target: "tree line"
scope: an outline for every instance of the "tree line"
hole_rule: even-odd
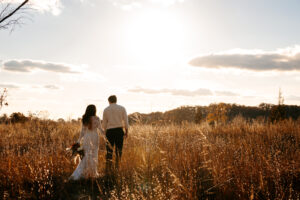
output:
[[[285,105],[281,104],[277,105],[272,104],[262,103],[258,106],[249,106],[234,104],[218,103],[214,103],[207,106],[183,106],[164,112],[154,112],[146,114],[136,112],[129,115],[129,123],[133,124],[137,123],[142,124],[166,124],[171,123],[180,124],[186,122],[200,123],[207,122],[210,124],[215,124],[231,122],[237,117],[241,117],[246,120],[249,121],[259,120],[265,122],[274,122],[286,119],[300,120],[300,106],[294,105]],[[24,123],[30,121],[42,119],[40,114],[38,115],[30,114],[27,116],[20,112],[15,112],[9,115],[5,114],[0,116],[0,124],[19,123]],[[71,120],[71,122],[79,122],[81,118]],[[57,120],[57,122],[66,122],[63,118]]]
[[[147,114],[138,113],[134,113],[129,115],[129,120],[131,124],[138,123],[146,124],[161,123],[175,123],[192,122],[196,123],[207,122],[211,124],[220,123],[226,123],[231,121],[237,117],[241,117],[248,121],[259,120],[266,122],[274,122],[286,119],[291,119],[295,120],[300,119],[300,106],[294,105],[285,105],[281,104],[275,105],[274,104],[262,103],[258,106],[249,106],[234,104],[218,103],[214,103],[207,106],[182,106],[172,110],[164,112],[154,112]]]

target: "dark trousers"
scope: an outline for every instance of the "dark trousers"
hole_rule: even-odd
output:
[[[111,168],[112,159],[113,155],[113,150],[115,145],[115,152],[116,160],[115,164],[116,168],[118,168],[120,159],[121,159],[122,153],[123,143],[124,133],[123,128],[114,128],[112,129],[108,129],[106,132],[106,137],[108,141],[107,140],[106,147],[107,152],[106,157],[106,163],[108,168]]]

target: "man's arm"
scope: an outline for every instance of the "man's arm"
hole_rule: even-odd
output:
[[[129,126],[127,113],[125,107],[123,110],[123,119],[125,126],[125,137],[129,136],[128,135],[128,128]]]

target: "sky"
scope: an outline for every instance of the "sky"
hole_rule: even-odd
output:
[[[16,112],[30,113],[43,113],[47,117],[55,119],[60,118],[70,119],[82,116],[88,104],[96,104],[97,114],[101,116],[104,108],[108,105],[107,100],[108,96],[114,94],[118,96],[118,103],[124,106],[128,113],[139,112],[145,113],[168,110],[185,105],[205,105],[222,102],[256,106],[263,102],[276,104],[280,87],[286,104],[300,105],[300,1],[294,0],[124,0],[32,0],[22,25],[15,27],[14,31],[0,29],[0,88],[8,88],[8,106],[1,109],[0,114]],[[20,0],[13,0],[14,4]]]

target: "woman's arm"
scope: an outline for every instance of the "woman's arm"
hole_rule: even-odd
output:
[[[78,143],[80,143],[81,140],[84,135],[84,126],[82,125],[79,138],[77,142]]]
[[[97,117],[97,127],[102,135],[103,133],[104,135],[104,131],[102,127],[100,118]]]
[[[106,130],[108,121],[107,119],[107,115],[106,111],[107,113],[106,108],[103,113],[102,123],[103,121],[102,126],[105,133]]]

